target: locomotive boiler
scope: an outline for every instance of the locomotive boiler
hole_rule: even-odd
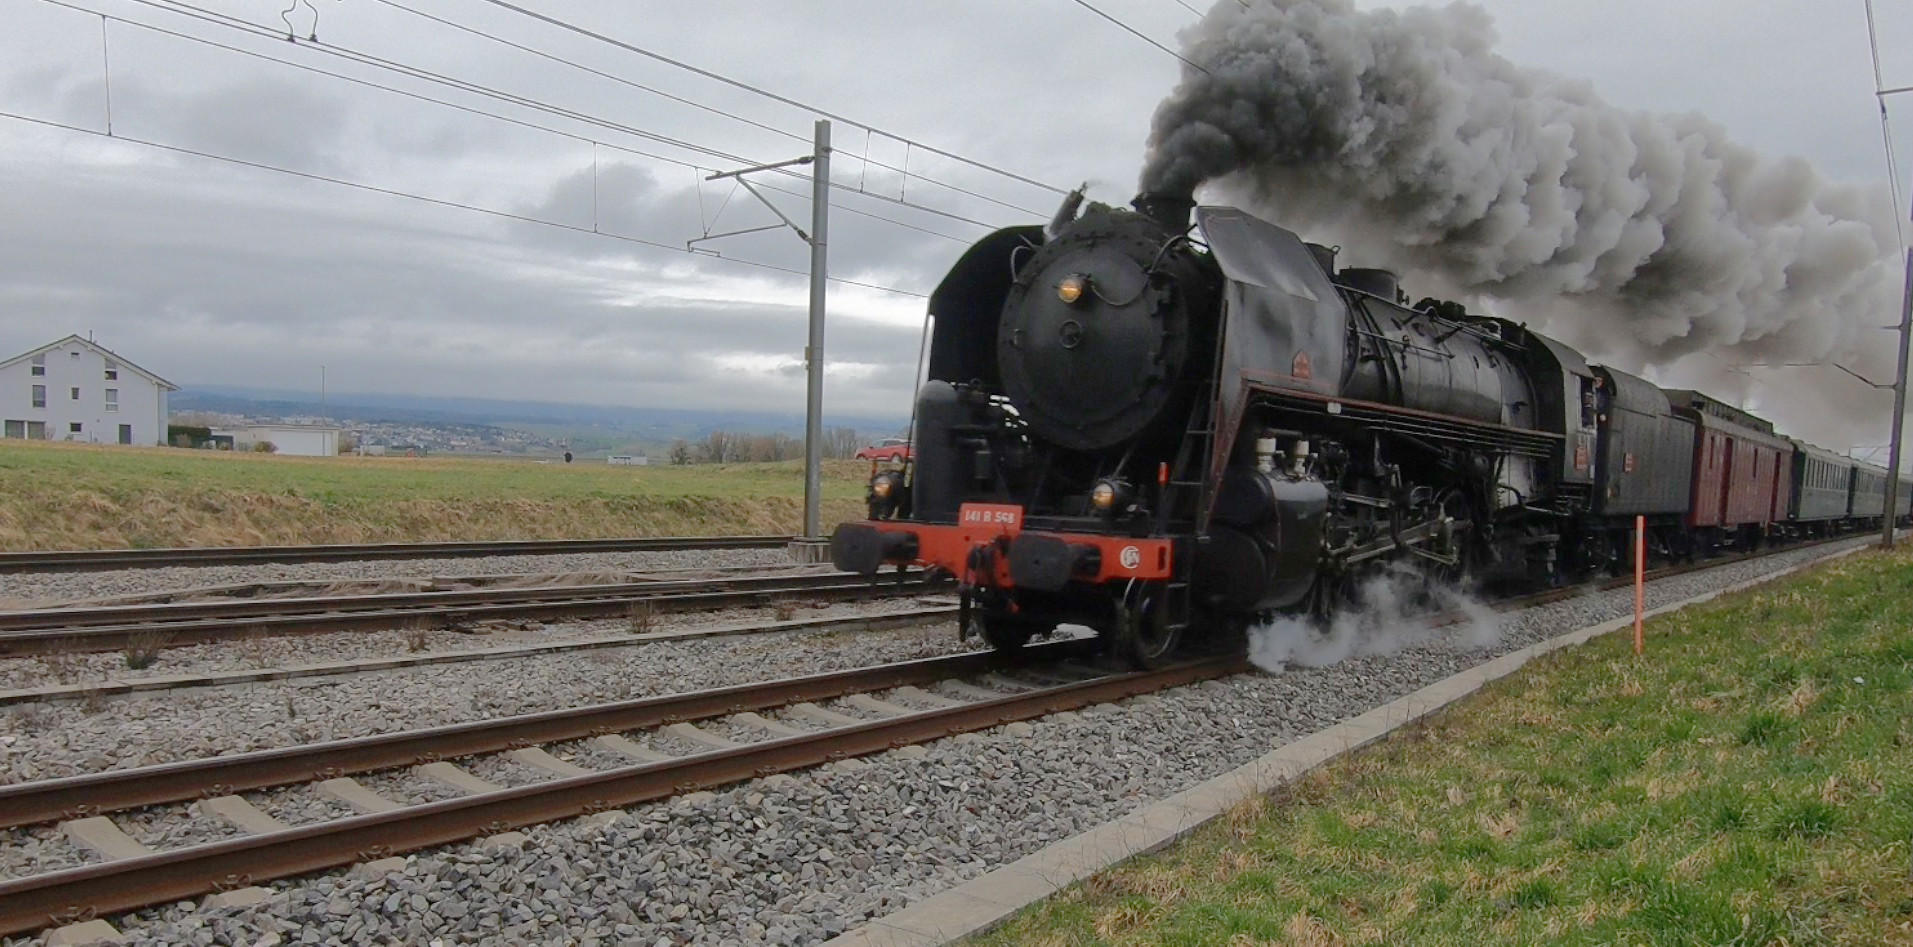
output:
[[[963,630],[1007,650],[1067,622],[1090,626],[1138,665],[1160,665],[1191,637],[1225,644],[1252,622],[1279,612],[1327,612],[1346,602],[1365,573],[1404,566],[1431,582],[1557,575],[1610,557],[1606,539],[1583,541],[1597,490],[1598,430],[1610,383],[1571,349],[1512,322],[1470,314],[1457,303],[1408,299],[1387,270],[1336,267],[1336,252],[1236,208],[1196,206],[1183,195],[1143,195],[1132,209],[1083,203],[1074,193],[1048,226],[1007,228],[983,238],[959,259],[928,303],[935,319],[926,377],[913,410],[914,462],[872,475],[868,519],[841,525],[831,539],[835,566],[864,574],[911,562],[950,573],[959,583]]]

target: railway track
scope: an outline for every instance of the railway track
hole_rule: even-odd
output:
[[[711,536],[552,540],[340,544],[299,546],[220,547],[0,552],[0,574],[30,572],[88,571],[158,567],[290,563],[592,553],[781,548],[791,540],[789,536]]]
[[[974,653],[678,695],[17,785],[0,789],[0,825],[17,827],[65,819],[85,821],[88,838],[119,831],[101,826],[102,814],[195,799],[258,832],[231,839],[162,852],[135,854],[84,867],[0,882],[0,934],[9,934],[506,831],[510,828],[578,816],[1033,718],[1241,672],[1247,665],[1238,655],[1200,659],[1153,672],[1101,670],[1076,663],[1092,654],[1095,642],[1079,640],[1033,646],[1014,656]],[[315,781],[340,798],[356,801],[364,815],[296,827],[282,826],[233,793]],[[421,764],[435,777],[468,793],[456,798],[410,806],[372,794],[346,775]],[[551,774],[550,780],[509,788],[490,785],[444,760],[501,751]],[[586,770],[539,749],[539,745],[586,739],[634,762],[611,770]],[[667,738],[703,751],[669,757],[619,734],[662,728]],[[767,738],[742,744],[689,722],[721,720],[727,728],[752,727]],[[856,715],[817,707],[823,700],[843,700]],[[764,718],[759,711],[788,709],[787,722]],[[76,839],[84,833],[70,820],[61,824]]]
[[[383,857],[799,769],[1245,671],[1241,655],[1201,658],[1156,672],[1113,671],[1084,665],[1098,643],[1081,639],[1028,647],[1014,656],[975,653],[667,696],[0,787],[0,826],[14,830],[57,823],[71,837],[120,836],[118,856],[98,864],[0,882],[0,936]],[[113,815],[192,801],[248,832],[240,837],[148,853],[108,822]],[[279,823],[237,793],[311,784],[355,806],[362,815],[297,826]],[[463,795],[410,805],[372,793],[351,776],[408,768]],[[448,760],[484,760],[501,753],[550,777],[513,788],[491,783]],[[543,748],[584,743],[628,760],[630,764],[589,770]],[[1585,594],[1586,585],[1503,601],[1505,609]],[[1757,558],[1751,555],[1655,570],[1655,577],[1666,577]],[[737,742],[738,729],[753,730],[759,738]],[[641,733],[652,747],[624,737]],[[839,700],[842,711],[816,705]]]
[[[309,633],[391,628],[419,621],[447,624],[498,619],[540,620],[624,616],[640,605],[664,611],[771,603],[781,598],[848,599],[921,593],[927,586],[921,573],[890,574],[875,580],[845,572],[803,575],[739,576],[716,579],[646,581],[595,585],[417,591],[375,594],[101,606],[0,611],[0,658],[64,652],[93,652],[179,646],[265,634]]]

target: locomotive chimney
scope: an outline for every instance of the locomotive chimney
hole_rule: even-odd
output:
[[[1154,220],[1169,233],[1178,234],[1186,232],[1190,226],[1190,217],[1196,202],[1191,194],[1141,193],[1132,202],[1136,211]]]
[[[1076,220],[1085,197],[1087,183],[1066,195],[1054,217],[1045,230],[1046,237],[1053,239],[1071,223]]]

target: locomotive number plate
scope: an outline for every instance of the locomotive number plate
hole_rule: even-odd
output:
[[[968,527],[986,527],[1012,534],[1020,532],[1023,520],[1024,510],[1021,506],[1009,504],[964,503],[960,507],[958,525]]]

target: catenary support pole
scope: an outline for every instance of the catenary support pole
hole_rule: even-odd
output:
[[[820,512],[823,441],[822,425],[825,322],[827,278],[827,226],[830,179],[830,121],[818,120],[815,125],[814,155],[811,169],[813,178],[809,319],[809,334],[805,354],[807,372],[806,449],[803,538],[813,540],[822,539]]]
[[[1899,485],[1908,377],[1909,341],[1913,339],[1913,249],[1908,249],[1906,257],[1906,268],[1899,346],[1890,446],[1881,542],[1882,546],[1889,549],[1893,547],[1899,497]]]

